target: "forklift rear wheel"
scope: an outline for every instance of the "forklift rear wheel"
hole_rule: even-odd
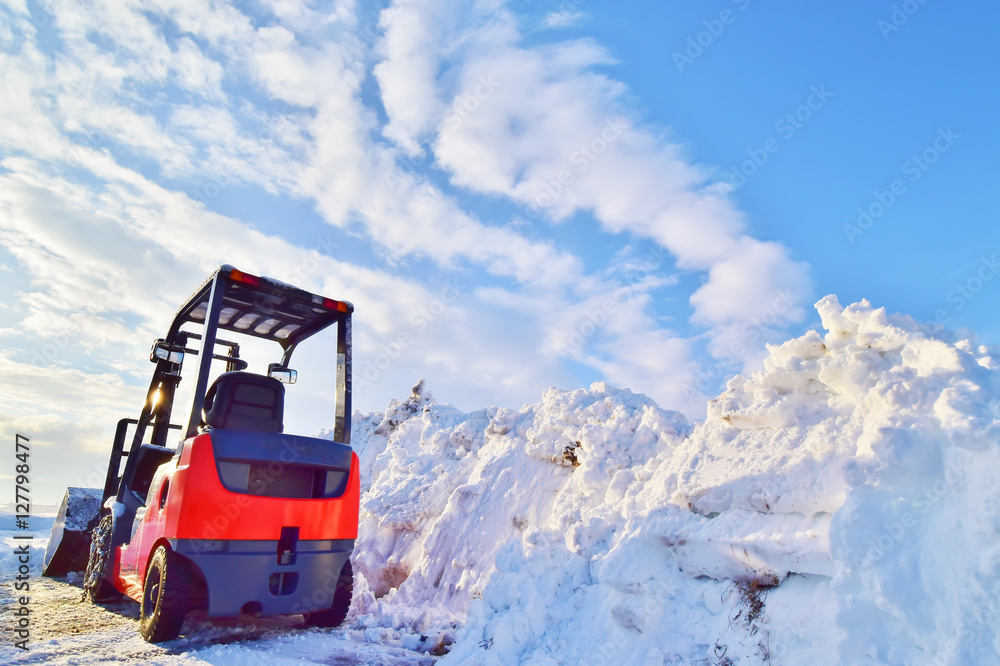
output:
[[[323,627],[327,628],[340,626],[346,617],[351,603],[353,591],[353,568],[349,559],[345,564],[339,576],[334,596],[332,607],[325,610],[306,614],[305,618],[308,626]]]
[[[140,619],[140,633],[146,641],[154,643],[172,640],[178,636],[192,598],[192,578],[190,569],[182,558],[171,551],[165,546],[160,546],[155,551],[150,562],[143,589]]]

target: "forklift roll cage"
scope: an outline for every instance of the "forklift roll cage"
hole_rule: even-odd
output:
[[[276,342],[283,348],[281,362],[269,364],[269,375],[285,375],[287,381],[294,381],[294,372],[288,369],[295,347],[304,340],[337,323],[337,395],[333,440],[349,446],[351,409],[351,328],[352,304],[323,297],[269,278],[247,274],[229,265],[223,265],[210,276],[177,311],[166,337],[155,341],[149,358],[156,366],[139,419],[119,420],[104,490],[104,502],[114,494],[121,503],[127,484],[121,480],[130,480],[135,474],[139,456],[128,454],[140,451],[147,427],[152,429],[149,444],[166,449],[169,430],[184,430],[182,441],[199,434],[213,360],[226,361],[226,371],[244,370],[248,365],[239,356],[239,344],[218,338],[218,329]],[[199,360],[190,413],[185,427],[170,423],[176,388],[181,379],[181,367],[185,356],[198,356]],[[129,452],[124,451],[127,428],[134,423],[136,427]],[[228,348],[227,356],[214,353],[217,344]],[[201,339],[200,350],[189,348],[188,341]],[[117,476],[122,456],[128,458],[121,477]],[[186,325],[202,326],[200,333],[181,329]]]

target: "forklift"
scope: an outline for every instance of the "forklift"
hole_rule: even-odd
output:
[[[87,556],[84,596],[98,603],[123,594],[141,604],[139,631],[148,642],[170,641],[178,636],[188,612],[204,610],[209,618],[303,614],[309,626],[336,627],[347,617],[353,589],[351,558],[358,529],[360,497],[359,460],[349,445],[351,410],[351,305],[225,265],[214,272],[179,309],[165,337],[154,342],[149,359],[156,365],[140,417],[118,421],[98,516],[86,550],[79,539],[66,538],[62,517],[74,509],[64,505],[53,529],[53,554],[46,553],[46,575],[60,575],[54,563]],[[286,434],[283,425],[285,387],[298,379],[289,362],[298,345],[332,325],[336,326],[336,401],[332,440]],[[218,337],[221,331],[228,337],[249,336],[276,344],[281,348],[280,361],[268,363],[265,375],[249,372],[238,342]],[[196,362],[192,404],[186,423],[171,423],[175,394],[185,366]],[[168,446],[171,432],[183,431],[175,449]]]

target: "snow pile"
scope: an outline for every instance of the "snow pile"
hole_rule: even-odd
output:
[[[27,522],[27,528],[19,527],[18,516],[23,514],[17,505],[13,503],[0,508],[0,575],[0,582],[12,581],[20,568],[22,548],[27,547],[29,551],[29,566],[32,576],[40,574],[47,539],[57,512],[57,507],[42,505],[33,506]],[[6,593],[0,589],[0,596]]]
[[[825,329],[771,348],[763,371],[731,380],[726,391],[710,403],[707,420],[693,427],[643,396],[601,384],[573,392],[548,391],[540,403],[515,411],[494,408],[468,414],[435,402],[421,384],[407,401],[355,421],[354,442],[363,463],[362,521],[355,557],[358,577],[356,625],[409,635],[416,649],[455,642],[443,663],[518,664],[670,663],[959,664],[993,662],[1000,653],[1000,537],[1000,362],[988,349],[947,333],[929,334],[908,317],[892,317],[864,302],[845,308],[829,296],[817,304]]]
[[[570,393],[549,391],[542,403],[517,412],[494,408],[470,414],[436,403],[420,384],[407,401],[391,405],[385,414],[368,415],[354,424],[353,442],[361,457],[363,485],[369,486],[362,498],[362,518],[354,565],[366,578],[372,592],[359,595],[359,621],[395,627],[411,623],[421,633],[437,631],[431,643],[450,640],[447,621],[454,627],[490,582],[501,547],[558,534],[567,553],[585,548],[596,553],[608,546],[597,541],[625,521],[619,507],[605,498],[610,487],[620,493],[636,481],[636,473],[658,450],[676,443],[685,424],[681,415],[660,410],[648,398],[605,387]]]

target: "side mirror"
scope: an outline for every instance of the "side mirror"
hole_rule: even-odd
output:
[[[271,363],[268,367],[268,376],[276,379],[285,384],[294,384],[297,380],[297,371],[293,369],[287,368],[278,363]]]
[[[155,363],[159,360],[166,360],[172,363],[177,364],[182,363],[184,356],[184,352],[179,350],[175,346],[167,344],[163,339],[157,339],[153,345],[150,354],[150,361]]]

